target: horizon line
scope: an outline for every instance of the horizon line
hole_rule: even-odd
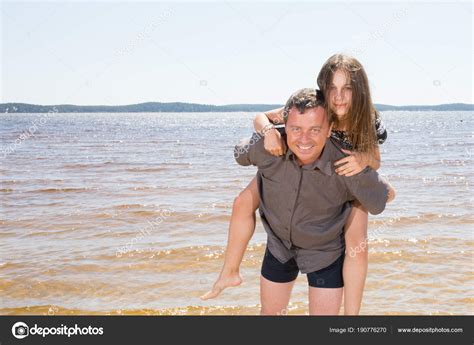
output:
[[[17,104],[22,105],[28,105],[45,107],[54,106],[66,106],[89,107],[119,107],[139,105],[156,103],[157,104],[187,104],[192,105],[211,106],[215,107],[238,106],[265,106],[267,105],[284,106],[284,104],[274,103],[243,103],[221,104],[213,104],[199,103],[179,101],[163,102],[157,101],[147,101],[145,102],[136,103],[120,104],[109,105],[99,104],[76,104],[68,103],[46,104],[40,104],[21,102],[8,102],[0,103],[0,106],[9,105],[13,105]],[[378,105],[396,107],[420,107],[433,106],[456,105],[467,105],[474,106],[474,103],[454,102],[456,103],[425,104],[407,104],[397,105],[381,103],[373,103],[374,105]]]

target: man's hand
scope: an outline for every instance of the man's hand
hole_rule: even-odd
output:
[[[359,173],[365,169],[368,165],[368,158],[366,154],[342,149],[341,150],[350,156],[345,157],[335,162],[335,165],[338,166],[335,171],[340,175],[347,176],[347,177],[355,175]]]
[[[281,137],[280,133],[274,128],[269,130],[265,133],[264,140],[264,147],[266,151],[275,156],[280,156],[284,154],[285,154],[287,149],[285,140]]]

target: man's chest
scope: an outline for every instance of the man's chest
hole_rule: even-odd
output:
[[[342,179],[336,174],[328,175],[316,168],[312,170],[305,169],[298,166],[292,162],[285,162],[277,167],[272,167],[264,168],[259,170],[259,189],[261,198],[267,207],[277,209],[282,212],[293,213],[297,211],[301,214],[311,213],[324,215],[338,208],[348,200],[348,195],[346,187]]]

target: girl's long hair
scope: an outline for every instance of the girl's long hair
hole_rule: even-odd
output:
[[[334,73],[338,70],[343,71],[348,77],[350,81],[352,89],[352,101],[345,119],[347,134],[355,150],[373,155],[378,145],[376,137],[375,122],[375,117],[378,116],[372,102],[367,75],[362,65],[356,58],[343,54],[335,54],[328,59],[324,64],[317,78],[317,84],[326,97],[329,118],[333,119],[336,129],[339,121],[337,117],[330,108],[330,89],[333,79]]]

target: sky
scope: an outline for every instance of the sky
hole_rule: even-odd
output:
[[[323,2],[319,1],[237,2],[233,1],[205,2],[124,2],[110,1],[92,2],[72,1],[30,2],[2,1],[0,5],[1,25],[1,76],[0,103],[17,102],[38,104],[119,105],[147,102],[188,102],[206,104],[230,104],[251,103],[282,104],[296,89],[316,86],[316,76],[326,59],[335,53],[346,53],[357,57],[367,71],[374,103],[397,105],[422,105],[452,103],[473,103],[472,34],[473,7],[472,2]]]

